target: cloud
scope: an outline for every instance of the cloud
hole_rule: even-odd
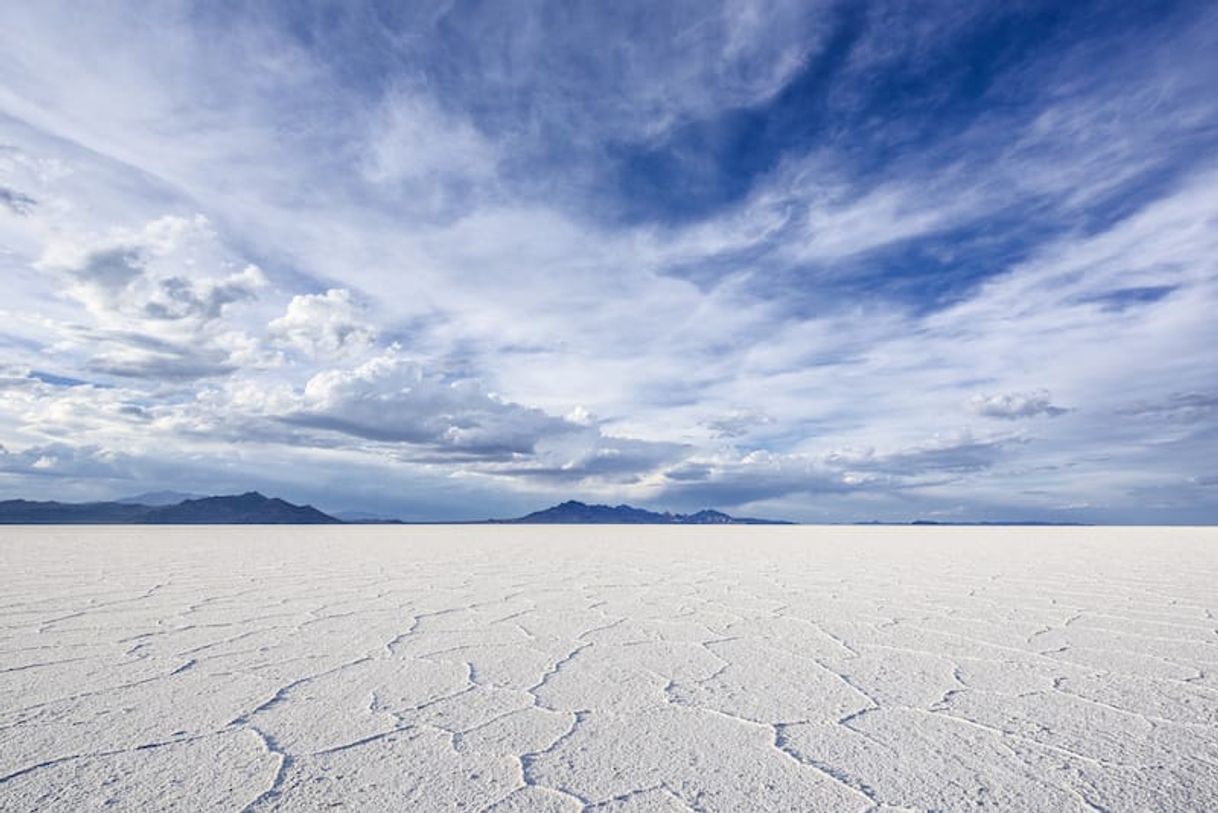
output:
[[[1121,408],[1118,412],[1123,415],[1148,418],[1153,420],[1186,423],[1193,423],[1207,420],[1218,412],[1218,395],[1196,392],[1189,393],[1173,393],[1164,399],[1148,402],[1144,402]]]
[[[143,306],[144,313],[152,318],[169,320],[196,319],[205,322],[217,319],[228,305],[256,298],[258,290],[266,285],[266,279],[255,265],[247,265],[244,269],[221,279],[199,281],[177,276],[165,278],[158,281],[158,289]]]
[[[1049,393],[1045,389],[1031,392],[996,395],[977,395],[972,397],[969,402],[970,409],[977,414],[987,417],[1011,420],[1040,416],[1055,417],[1064,414],[1069,410],[1051,404]]]
[[[839,472],[845,481],[854,485],[907,487],[929,483],[942,483],[989,471],[1028,441],[1025,435],[1005,433],[978,437],[966,429],[955,432],[941,434],[907,445],[901,445],[881,450],[870,447],[843,448],[830,451],[820,460],[827,469]]]
[[[491,477],[559,484],[599,481],[630,483],[687,453],[682,445],[606,435],[592,422],[555,417],[539,409],[510,402],[485,390],[477,380],[449,378],[432,372],[394,346],[353,368],[325,370],[311,377],[300,392],[262,413],[294,427],[333,433],[377,443],[381,451],[402,460],[431,465],[461,465],[470,472]]]
[[[591,488],[602,487],[619,488],[625,486],[643,486],[663,468],[687,457],[691,449],[684,444],[641,440],[633,438],[608,435],[597,429],[583,427],[573,431],[563,431],[552,433],[538,440],[533,454],[529,458],[478,467],[479,473],[500,478],[543,484],[552,488]]]
[[[710,429],[714,437],[723,439],[738,438],[745,436],[754,428],[774,423],[773,419],[763,413],[752,410],[745,409],[735,411],[723,416],[704,421],[703,425]]]
[[[0,474],[33,476],[38,477],[123,479],[131,476],[125,468],[122,456],[95,446],[77,446],[61,443],[30,446],[16,452],[10,451],[0,444]]]
[[[876,471],[890,475],[905,476],[942,473],[957,474],[982,471],[991,467],[999,460],[1004,450],[1019,439],[1008,437],[975,438],[966,431],[953,436],[941,437],[915,446],[878,455],[870,451],[854,458],[846,452],[828,455],[828,462],[853,470]]]
[[[283,418],[297,425],[331,430],[371,440],[417,444],[494,456],[530,453],[540,436],[564,425],[561,421],[536,410],[505,402],[485,392],[475,380],[448,380],[425,372],[422,366],[393,348],[351,370],[329,370],[316,374],[306,383],[297,411]]]
[[[35,199],[14,189],[0,186],[0,204],[6,207],[13,213],[20,216],[30,215],[38,203]]]
[[[126,440],[129,430],[145,431],[155,412],[146,396],[135,390],[112,387],[104,387],[69,379],[59,379],[62,383],[48,382],[46,375],[20,368],[11,368],[0,376],[0,418],[4,427],[18,432],[10,436],[14,443],[35,438],[45,439],[49,437],[77,442],[87,438],[103,441],[111,439],[116,429],[120,438]]]
[[[444,111],[427,96],[396,87],[386,93],[371,118],[362,152],[361,167],[363,177],[398,201],[398,205],[418,216],[451,213],[482,186],[492,184],[497,171],[498,158],[495,148],[468,119]]]
[[[96,349],[87,367],[91,372],[103,375],[166,382],[188,382],[193,380],[228,375],[241,368],[231,361],[228,351],[218,347],[193,347],[188,344],[168,342],[137,333],[80,331],[79,340],[92,344]]]
[[[368,349],[376,338],[377,332],[366,320],[361,308],[354,302],[351,292],[346,289],[330,289],[320,294],[306,294],[294,296],[288,305],[285,313],[268,324],[268,334],[281,346],[294,349],[311,357],[323,357]]]
[[[663,504],[673,503],[683,508],[713,506],[731,507],[793,495],[801,495],[815,499],[832,494],[845,494],[855,490],[855,485],[841,473],[808,456],[778,454],[762,451],[755,451],[743,455],[725,454],[696,458],[667,469],[658,484],[658,493],[651,496]]]
[[[93,241],[56,241],[47,246],[38,264],[41,269],[65,274],[73,283],[68,292],[101,320],[143,319],[207,323],[219,318],[226,306],[255,298],[258,290],[268,283],[260,270],[252,264],[226,275],[221,268],[229,263],[217,257],[214,232],[206,218],[200,215],[188,219],[169,215],[146,223],[139,231],[119,230]],[[220,269],[199,268],[201,261],[219,264]]]
[[[819,498],[829,495],[890,495],[929,485],[940,486],[990,469],[1000,462],[1006,452],[1023,441],[1017,436],[972,437],[971,433],[963,432],[954,435],[938,437],[911,446],[878,452],[873,448],[835,450],[824,455],[784,454],[761,450],[738,454],[726,450],[713,456],[695,456],[664,471],[660,482],[662,499],[678,500],[683,504],[738,505],[796,495]]]
[[[91,353],[90,369],[107,375],[154,379],[187,380],[231,373],[240,367],[242,358],[258,355],[249,337],[221,321],[231,306],[255,300],[268,281],[260,269],[252,264],[232,271],[233,261],[225,255],[207,218],[166,216],[150,221],[138,230],[117,230],[92,240],[54,240],[47,245],[36,266],[44,272],[58,275],[68,280],[67,295],[85,307],[94,324],[65,326],[65,346],[87,346]]]

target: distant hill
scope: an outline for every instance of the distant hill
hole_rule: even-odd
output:
[[[249,492],[244,494],[187,499],[171,505],[134,504],[129,502],[64,503],[60,502],[16,500],[0,501],[0,524],[336,524],[342,522],[310,506],[299,506],[277,498],[269,498],[257,492]]]
[[[617,506],[591,505],[578,501],[570,500],[554,506],[516,519],[496,520],[492,522],[507,524],[673,524],[696,525],[751,524],[793,524],[783,521],[752,518],[739,518],[717,511],[707,509],[691,514],[660,513],[623,504]]]
[[[0,501],[0,523],[7,524],[115,524],[140,522],[142,517],[151,509],[147,506],[115,502],[67,503],[52,501],[32,501],[21,499]]]
[[[159,507],[150,511],[141,522],[152,524],[337,524],[341,521],[308,505],[302,506],[292,504],[278,498],[269,498],[257,492],[248,492],[241,495],[208,497],[183,501],[175,505]]]

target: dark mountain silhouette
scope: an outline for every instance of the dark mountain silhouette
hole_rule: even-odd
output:
[[[292,504],[278,498],[269,498],[257,492],[249,492],[240,495],[218,496],[183,501],[175,505],[155,508],[146,515],[142,522],[154,524],[336,524],[342,522],[308,505],[302,506]]]
[[[184,500],[173,505],[151,505],[122,502],[68,503],[52,501],[0,500],[0,523],[11,524],[330,524],[342,522],[310,506],[299,506],[277,498],[269,498],[256,491],[238,495],[218,496]]]
[[[706,509],[690,514],[660,513],[623,504],[617,506],[591,505],[576,500],[569,500],[558,505],[517,518],[494,521],[507,524],[677,524],[696,525],[719,524],[792,524],[783,521],[752,518],[739,518],[717,511]]]
[[[0,501],[0,523],[11,524],[107,524],[140,522],[142,517],[151,509],[147,506],[114,502],[68,503],[53,501],[32,501],[21,499]]]

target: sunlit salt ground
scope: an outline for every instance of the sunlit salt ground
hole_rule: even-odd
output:
[[[0,808],[6,811],[94,810],[695,811],[797,810],[1208,811],[1218,809],[1218,533],[1211,530],[1079,529],[426,527],[242,529],[0,529]]]

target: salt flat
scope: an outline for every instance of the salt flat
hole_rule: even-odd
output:
[[[0,810],[150,810],[787,811],[1202,811],[1218,809],[1218,533],[1212,529],[715,527],[456,527],[5,528],[0,535]]]

